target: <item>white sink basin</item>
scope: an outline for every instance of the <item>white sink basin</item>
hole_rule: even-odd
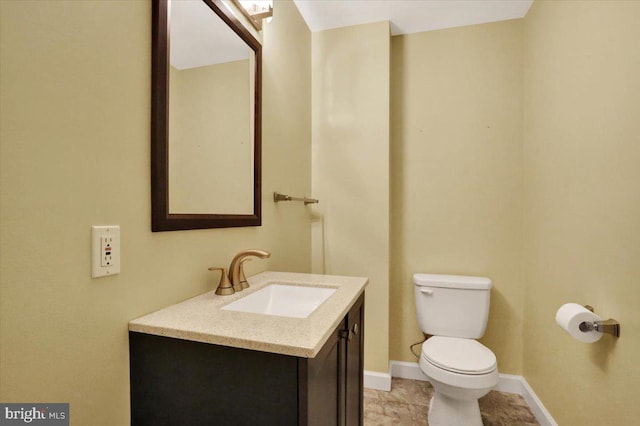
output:
[[[306,318],[313,312],[337,290],[334,288],[301,286],[281,284],[270,284],[256,292],[242,298],[221,308],[223,310],[247,312],[298,318]]]

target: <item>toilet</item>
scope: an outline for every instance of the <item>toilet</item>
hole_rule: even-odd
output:
[[[487,325],[490,301],[491,280],[487,278],[466,276],[426,274],[416,273],[414,277],[414,289],[418,323],[423,332],[432,336],[423,343],[419,364],[422,371],[429,379],[435,390],[429,409],[428,420],[430,426],[483,426],[478,403],[478,399],[488,393],[498,382],[498,372],[496,358],[492,351],[475,340],[483,336]]]

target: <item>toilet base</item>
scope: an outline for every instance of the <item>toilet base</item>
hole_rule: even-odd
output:
[[[430,426],[483,426],[479,408],[478,399],[484,396],[497,385],[499,377],[497,369],[485,374],[475,375],[465,375],[445,370],[433,365],[422,356],[419,362],[421,370],[429,379],[434,389],[434,395],[431,401],[428,417]]]
[[[468,399],[464,400],[451,398],[439,392],[435,392],[431,400],[428,416],[428,421],[430,426],[481,426],[483,425],[477,399]]]

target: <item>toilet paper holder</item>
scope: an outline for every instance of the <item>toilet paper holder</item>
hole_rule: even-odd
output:
[[[616,337],[620,337],[620,324],[616,319],[610,319],[602,321],[595,321],[593,322],[585,321],[579,324],[579,330],[583,332],[596,331],[602,333],[612,334]],[[594,313],[594,308],[589,305],[583,305],[588,310]]]

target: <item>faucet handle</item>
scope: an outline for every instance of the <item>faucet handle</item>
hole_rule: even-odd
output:
[[[244,258],[240,263],[239,278],[240,276],[240,284],[243,290],[244,289],[249,288],[249,284],[244,272],[244,267],[243,269],[244,263],[245,263],[252,260],[252,258]]]
[[[235,291],[229,280],[228,275],[225,268],[221,267],[211,267],[207,269],[211,271],[219,270],[222,271],[220,281],[217,288],[215,292],[216,295],[229,295],[234,294]]]

